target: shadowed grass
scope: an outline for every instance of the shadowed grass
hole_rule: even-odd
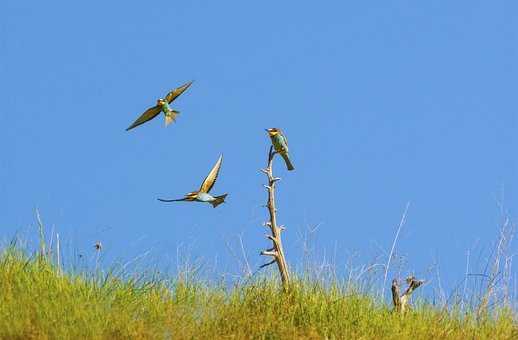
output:
[[[456,315],[422,304],[403,318],[392,313],[387,306],[377,303],[370,297],[338,285],[323,285],[313,282],[295,279],[288,293],[283,293],[276,280],[264,278],[231,289],[198,282],[188,282],[180,279],[172,281],[120,279],[109,275],[101,277],[63,274],[43,257],[28,258],[23,253],[10,248],[0,256],[0,337],[6,339],[74,339],[78,338],[97,339],[139,338],[159,339],[163,338],[186,339],[382,339],[518,339],[518,329],[511,313],[503,309],[495,311],[493,315],[477,319],[472,315]]]

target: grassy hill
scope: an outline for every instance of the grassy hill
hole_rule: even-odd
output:
[[[457,339],[518,339],[518,327],[511,312],[503,308],[494,310],[490,314],[477,316],[474,312],[464,314],[441,310],[422,303],[404,316],[392,313],[390,307],[376,301],[371,297],[334,284],[327,285],[296,279],[287,294],[281,290],[276,280],[264,278],[230,288],[179,278],[168,280],[121,279],[112,275],[65,274],[46,258],[41,256],[30,257],[15,249],[9,247],[0,254],[0,338],[5,339],[238,339]]]

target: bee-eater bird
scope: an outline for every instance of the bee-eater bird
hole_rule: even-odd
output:
[[[178,97],[188,88],[189,88],[193,81],[191,81],[171,91],[166,95],[164,99],[161,98],[157,100],[156,105],[148,109],[134,122],[125,130],[128,131],[154,118],[162,112],[164,113],[166,126],[175,121],[176,117],[180,112],[175,110],[171,109],[169,105]]]
[[[206,202],[211,204],[215,209],[219,204],[224,203],[227,193],[219,196],[212,196],[209,192],[213,187],[218,176],[219,171],[221,167],[222,161],[222,156],[221,154],[216,163],[213,167],[208,175],[204,180],[201,185],[198,191],[191,192],[185,195],[185,197],[181,199],[164,199],[158,198],[158,200],[164,202],[187,201],[191,201]]]
[[[280,154],[283,158],[286,164],[288,170],[294,170],[294,167],[291,162],[289,156],[288,142],[287,139],[281,130],[277,128],[270,128],[266,129],[271,139],[274,148],[276,152]]]

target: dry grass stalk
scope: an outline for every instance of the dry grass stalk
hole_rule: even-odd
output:
[[[38,209],[36,209],[36,217],[38,225],[40,249],[40,255],[43,259],[46,255],[46,245],[44,231],[44,225],[43,223]]]
[[[383,300],[385,297],[385,288],[387,281],[388,273],[390,268],[391,260],[392,260],[396,244],[399,237],[400,232],[402,228],[405,223],[407,216],[408,210],[410,206],[410,202],[407,202],[405,209],[402,216],[396,232],[390,252],[388,256],[386,265],[385,266],[385,271],[383,283],[382,288],[382,292],[381,296]]]
[[[487,278],[487,283],[478,308],[477,313],[478,317],[485,315],[489,312],[490,307],[501,304],[507,306],[511,306],[509,298],[509,288],[511,280],[511,262],[514,255],[510,253],[511,244],[516,232],[516,226],[507,215],[505,217],[500,230],[498,239],[492,254],[489,258],[486,267],[482,276]]]

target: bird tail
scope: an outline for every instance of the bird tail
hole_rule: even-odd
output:
[[[172,123],[176,121],[176,117],[180,112],[175,110],[171,110],[171,111],[165,114],[165,126],[167,126]]]
[[[222,203],[224,203],[226,198],[228,194],[224,194],[222,195],[213,197],[215,198],[214,200],[210,202],[214,208],[215,208]]]
[[[283,158],[286,164],[287,168],[289,171],[294,170],[294,167],[291,162],[289,158],[289,155],[286,153],[281,153],[281,155]]]

